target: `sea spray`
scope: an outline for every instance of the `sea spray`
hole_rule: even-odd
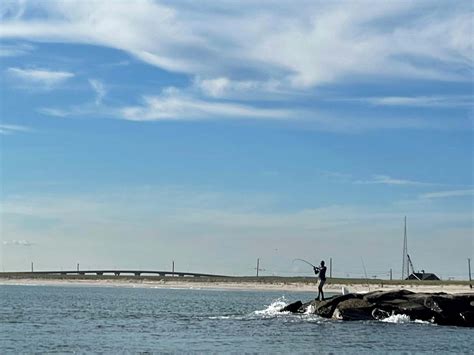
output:
[[[401,314],[393,314],[387,318],[381,319],[382,322],[391,323],[401,324],[408,323],[413,323],[430,324],[430,322],[419,320],[412,320],[409,315]]]
[[[275,316],[285,314],[289,314],[289,312],[281,312],[281,311],[284,307],[288,305],[288,303],[285,298],[284,296],[273,301],[266,309],[262,310],[259,310],[252,312],[256,315],[271,316]]]

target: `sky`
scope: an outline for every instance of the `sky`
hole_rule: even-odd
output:
[[[408,250],[415,267],[446,278],[467,279],[467,258],[473,258],[473,10],[471,1],[186,1],[2,1],[0,5],[0,143],[1,153],[0,266],[3,271],[28,270],[32,261],[36,270],[69,269],[118,268],[170,270],[173,259],[177,270],[232,275],[253,275],[259,257],[262,275],[311,276],[311,270],[293,259],[333,260],[333,277],[387,277],[390,269],[400,278],[402,266],[403,221],[407,215]]]

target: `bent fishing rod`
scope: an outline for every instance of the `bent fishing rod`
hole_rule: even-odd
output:
[[[319,268],[317,267],[308,261],[303,259],[297,258],[293,260],[293,262],[297,261],[301,261],[313,267],[314,268]]]

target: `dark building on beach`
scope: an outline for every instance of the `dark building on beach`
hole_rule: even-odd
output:
[[[415,272],[411,274],[405,279],[408,280],[440,280],[436,275],[432,273],[419,272]]]

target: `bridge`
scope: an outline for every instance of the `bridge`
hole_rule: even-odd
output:
[[[106,275],[113,275],[117,276],[124,275],[132,275],[136,276],[149,275],[156,275],[162,277],[211,277],[227,277],[229,276],[210,274],[200,273],[184,272],[166,271],[144,270],[126,270],[108,269],[103,270],[72,270],[50,271],[40,271],[18,272],[6,272],[0,273],[0,275],[17,276],[51,275],[95,275],[99,276]]]

